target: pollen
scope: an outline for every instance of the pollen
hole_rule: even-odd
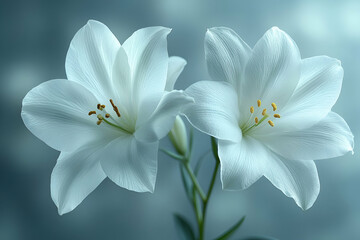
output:
[[[102,122],[102,120],[98,120],[97,123],[97,125],[100,125]]]
[[[87,114],[90,116],[93,114],[96,114],[96,111],[91,111]]]
[[[261,99],[257,100],[257,106],[260,107],[261,105],[261,100],[259,100]]]
[[[252,105],[250,108],[250,113],[254,113],[254,107]]]
[[[255,117],[255,123],[258,124],[259,120],[258,121],[258,117]]]
[[[277,109],[277,105],[274,103],[272,103],[271,106],[273,107],[273,111],[276,111]]]
[[[101,110],[100,107],[101,109],[101,104],[97,104],[97,109]]]
[[[106,118],[109,118],[110,116],[109,112],[108,114],[107,112],[105,115]]]
[[[280,118],[280,116],[281,115],[277,114],[272,115],[276,118]]]
[[[105,105],[101,105],[101,108],[105,108]]]
[[[265,116],[267,109],[265,107],[262,112],[262,115]]]
[[[274,123],[270,120],[268,122],[271,127],[274,127]]]

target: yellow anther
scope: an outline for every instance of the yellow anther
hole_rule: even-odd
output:
[[[250,112],[253,113],[254,113],[254,107],[252,105],[250,108]]]
[[[105,105],[101,105],[101,108],[105,108]]]
[[[97,104],[97,109],[101,110],[101,104]]]
[[[274,103],[272,103],[271,106],[273,107],[273,111],[276,111],[277,109],[277,105]]]
[[[275,119],[276,118],[280,118],[280,115],[278,114],[274,114]]]
[[[106,116],[104,117],[109,118],[110,116],[110,114],[108,113],[104,115]]]
[[[274,127],[274,123],[270,120],[268,122],[271,127]]]
[[[260,107],[261,105],[261,100],[257,100],[257,106]]]
[[[90,111],[88,114],[89,116],[93,114],[96,114],[96,111]]]
[[[257,117],[255,117],[255,122],[257,125],[259,121]]]
[[[262,112],[262,115],[265,116],[266,112],[266,108],[264,108]]]
[[[97,125],[100,125],[102,122],[102,120],[98,120],[97,123]]]

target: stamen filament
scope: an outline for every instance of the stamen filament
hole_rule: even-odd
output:
[[[259,120],[261,121],[256,122],[257,118],[258,119],[256,116],[255,121],[256,123],[254,124],[250,127],[244,130],[243,129],[243,134],[247,133],[248,131],[257,126],[261,124],[265,119],[269,117],[269,115],[265,113],[265,115]]]
[[[125,129],[117,125],[112,123],[105,119],[102,119],[103,121],[112,126],[118,128],[123,131],[129,134],[133,134],[132,133]]]

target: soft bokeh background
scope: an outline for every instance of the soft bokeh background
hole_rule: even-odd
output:
[[[333,110],[344,117],[357,137],[360,131],[359,122],[360,101],[356,100],[359,95],[360,59],[360,1],[284,1],[266,0],[260,1],[220,0],[216,1],[194,0],[101,1],[47,0],[41,1],[0,1],[0,76],[1,128],[0,149],[1,153],[0,168],[0,239],[176,239],[176,231],[172,216],[173,212],[179,212],[195,223],[191,208],[183,192],[177,163],[160,153],[156,190],[154,194],[139,194],[125,190],[106,180],[74,211],[60,217],[50,197],[50,175],[58,154],[35,137],[25,128],[20,117],[22,99],[29,90],[42,82],[55,78],[65,78],[64,62],[68,46],[75,33],[91,18],[104,22],[122,42],[136,30],[145,26],[160,25],[174,28],[168,39],[169,55],[179,55],[188,60],[188,64],[175,87],[183,89],[196,81],[208,79],[204,61],[203,40],[206,29],[213,26],[225,26],[233,28],[252,47],[266,30],[273,26],[277,26],[286,31],[297,42],[303,58],[318,55],[327,55],[341,59],[345,72],[342,93]],[[356,144],[355,154],[317,162],[321,185],[321,192],[314,206],[305,212],[263,178],[244,192],[222,192],[218,178],[209,207],[209,218],[206,226],[207,238],[214,237],[241,217],[247,215],[246,221],[236,236],[267,235],[284,240],[321,240],[360,239],[360,165]],[[209,148],[209,138],[197,132],[195,147],[198,156]],[[214,161],[210,156],[200,174],[200,180],[203,185],[208,184]],[[170,147],[165,139],[162,147]]]

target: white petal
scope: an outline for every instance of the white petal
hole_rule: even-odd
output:
[[[208,30],[205,36],[205,55],[208,71],[213,80],[219,80],[226,81],[230,83],[237,89],[239,83],[240,83],[245,66],[251,54],[251,50],[249,46],[231,29],[223,27],[218,27],[216,28],[212,28]]]
[[[101,167],[100,162],[101,157],[99,153],[100,145],[91,145],[93,146],[88,146],[69,153],[65,152],[61,152],[56,165],[51,176],[51,195],[54,202],[58,208],[58,211],[60,215],[67,213],[73,210],[104,180],[106,176]]]
[[[300,66],[301,60],[299,51],[295,43],[286,33],[275,27],[273,27],[265,33],[263,37],[258,41],[254,48],[251,56],[246,66],[245,73],[245,79],[242,84],[240,97],[241,109],[247,112],[250,106],[255,105],[257,100],[259,99],[263,102],[262,107],[267,108],[271,108],[271,103],[275,102],[280,109],[283,108],[293,93],[298,83],[300,76]]]
[[[132,86],[131,73],[127,55],[123,47],[120,47],[117,53],[114,63],[112,73],[112,80],[116,96],[111,97],[116,104],[122,114],[127,117],[133,117],[135,116],[134,112],[132,90]],[[109,99],[111,98],[109,95]],[[131,120],[135,121],[134,119]]]
[[[302,60],[302,69],[300,81],[293,95],[286,106],[281,112],[282,117],[279,121],[279,127],[286,130],[297,129],[304,129],[316,123],[327,115],[337,100],[340,93],[343,77],[343,69],[340,62],[336,59],[331,58],[324,56],[319,56]]]
[[[72,151],[84,145],[93,140],[98,139],[105,135],[114,135],[114,131],[105,125],[97,126],[96,124],[97,120],[96,115],[88,116],[89,111],[95,110],[98,102],[94,95],[88,90],[79,84],[68,80],[52,80],[41,84],[30,91],[24,98],[21,116],[28,129],[35,135],[51,147],[58,150],[65,151]]]
[[[282,132],[274,131],[274,134],[261,137],[262,140],[267,146],[280,155],[286,158],[298,160],[313,160],[329,158],[341,156],[350,151],[353,151],[354,141],[354,137],[346,122],[337,114],[331,111],[324,119],[311,127],[303,130],[288,132]]]
[[[138,119],[137,124],[137,129],[135,133],[136,138],[141,140],[150,142],[157,141],[167,135],[173,126],[176,117],[180,112],[181,110],[186,108],[190,104],[194,103],[194,99],[186,94],[182,91],[173,90],[173,91],[165,93],[161,99],[156,109],[148,119]]]
[[[131,70],[131,78],[133,82],[133,97],[134,107],[139,106],[151,95],[160,93],[165,89],[168,66],[168,57],[166,36],[170,33],[170,29],[162,27],[150,27],[142,29],[135,32],[124,42],[123,46],[127,54],[129,63]]]
[[[273,153],[269,160],[268,166],[265,170],[264,176],[276,187],[282,191],[286,196],[293,198],[298,206],[305,210],[309,209],[314,203],[319,193],[320,189],[320,185],[317,171],[315,163],[312,161],[301,161],[291,160],[285,159]]]
[[[187,64],[186,60],[180,57],[174,56],[173,56],[169,58],[168,66],[167,79],[165,89],[166,91],[170,91],[174,89],[174,86],[177,79],[183,70],[186,64]]]
[[[148,143],[138,141],[132,136],[128,136],[128,137],[116,139],[107,145],[103,153],[101,164],[104,171],[111,180],[121,187],[138,192],[154,192],[157,170],[157,164],[158,142]]]
[[[219,140],[218,144],[220,163],[221,161],[221,168],[220,175],[223,189],[230,190],[242,190],[247,188],[258,180],[263,174],[266,164],[268,156],[268,153],[262,144],[250,137],[243,137],[241,141],[237,143],[234,143],[229,141]]]
[[[120,46],[120,44],[116,38],[108,28],[103,24],[94,20],[90,20],[85,26],[78,31],[71,42],[66,58],[66,62],[65,64],[67,77],[68,79],[79,83],[86,87],[97,96],[101,96],[102,101],[108,100],[112,96],[107,96],[113,93],[113,88],[111,80],[112,69],[116,54]]]
[[[222,140],[228,140],[237,142],[241,139],[242,135],[240,127],[238,126],[239,112],[237,95],[233,87],[229,84],[225,82],[209,81],[201,81],[192,85],[186,89],[186,93],[195,99],[195,103],[185,110],[184,113],[192,125],[201,131]]]

